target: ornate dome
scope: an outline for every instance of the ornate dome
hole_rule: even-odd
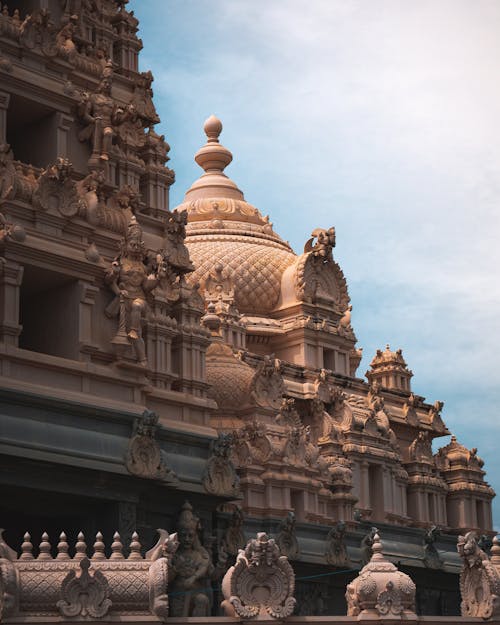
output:
[[[195,154],[195,160],[205,171],[186,193],[184,201],[176,210],[188,210],[188,220],[186,244],[196,269],[187,279],[192,283],[200,283],[202,290],[211,270],[217,262],[223,265],[225,275],[231,278],[234,288],[235,305],[241,313],[265,315],[275,307],[279,299],[282,274],[295,260],[296,256],[288,244],[274,232],[268,217],[263,217],[257,208],[245,201],[243,193],[232,180],[222,171],[232,160],[232,153],[218,142],[222,126],[221,121],[212,115],[205,123],[204,128],[208,142]]]

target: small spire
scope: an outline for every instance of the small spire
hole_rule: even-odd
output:
[[[34,558],[32,551],[33,551],[33,545],[31,542],[31,537],[28,531],[24,535],[24,541],[21,546],[22,553],[19,560],[33,560]]]
[[[195,154],[195,160],[199,166],[203,168],[206,173],[218,174],[222,174],[223,170],[232,162],[232,154],[229,150],[219,143],[219,136],[223,127],[221,121],[212,114],[205,122],[204,127],[205,134],[207,135],[207,143]]]
[[[39,546],[39,553],[38,560],[51,560],[52,558],[50,551],[51,547],[48,534],[44,532],[41,538],[41,542]]]
[[[376,533],[373,538],[372,551],[372,560],[379,561],[384,559],[383,552],[383,546],[378,533]]]
[[[64,531],[60,533],[59,542],[57,548],[58,553],[55,559],[62,560],[66,560],[70,559],[68,554],[69,546],[67,542],[67,537]]]
[[[120,534],[116,531],[113,536],[113,542],[111,548],[112,553],[109,559],[124,559],[123,552],[123,546],[121,540]]]
[[[493,538],[493,543],[491,549],[491,563],[495,565],[495,566],[499,566],[500,564],[500,543],[498,535]]]
[[[139,541],[138,533],[135,530],[132,535],[132,538],[129,546],[130,552],[128,560],[142,560],[141,551],[141,545]]]
[[[83,532],[80,531],[77,537],[77,542],[75,546],[75,555],[73,559],[80,560],[86,557],[87,546],[85,542],[85,538]]]
[[[106,560],[105,551],[105,545],[103,541],[103,535],[99,530],[96,535],[94,546],[93,544],[94,553],[92,557],[93,560]]]

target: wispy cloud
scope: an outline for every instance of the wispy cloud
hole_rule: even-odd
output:
[[[394,0],[353,1],[335,0],[241,0],[237,2],[186,0],[132,0],[130,5],[139,16],[145,46],[141,61],[155,73],[155,99],[172,152],[172,162],[178,181],[172,193],[174,205],[182,200],[184,192],[199,173],[191,158],[203,141],[201,125],[212,111],[224,121],[223,141],[236,155],[229,171],[252,203],[271,216],[277,231],[299,251],[314,226],[335,224],[338,233],[336,254],[350,282],[355,329],[366,356],[359,373],[364,372],[376,347],[389,343],[402,347],[415,374],[414,389],[432,399],[445,399],[448,425],[462,436],[465,444],[478,446],[486,459],[490,480],[500,485],[492,436],[500,433],[498,372],[500,365],[500,141],[498,61],[500,57],[500,6],[496,0],[422,0],[417,3]]]

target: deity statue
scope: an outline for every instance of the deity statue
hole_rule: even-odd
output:
[[[326,539],[327,544],[325,556],[328,564],[339,567],[347,567],[351,565],[348,556],[345,538],[346,528],[346,523],[341,519],[329,532]]]
[[[158,286],[159,282],[166,274],[166,269],[161,254],[157,259],[156,270],[148,271],[148,267],[145,262],[145,247],[142,238],[142,230],[134,215],[129,224],[126,237],[122,240],[120,253],[111,264],[111,268],[104,277],[116,297],[106,309],[106,313],[108,317],[119,316],[119,327],[117,335],[113,340],[113,344],[131,344],[134,349],[137,361],[142,365],[147,365],[144,341],[142,335],[142,320],[149,308],[148,301],[152,290]]]
[[[112,79],[112,62],[108,61],[104,67],[101,80],[96,91],[92,93],[85,92],[82,96],[82,100],[78,108],[78,114],[86,126],[78,135],[81,142],[91,140],[93,148],[92,160],[96,160],[96,163],[109,160],[109,155],[116,126],[127,120],[129,112],[117,106],[111,95]]]
[[[192,506],[185,501],[179,516],[177,531],[178,535],[179,545],[177,550],[173,557],[169,571],[170,607],[170,615],[175,617],[196,616],[210,616],[210,595],[207,590],[210,586],[210,579],[214,571],[213,565],[209,553],[201,544],[199,537],[200,523],[198,518],[193,513]]]
[[[78,23],[78,15],[70,15],[67,21],[58,32],[55,39],[55,43],[58,53],[65,58],[66,58],[71,62],[73,61],[77,51],[74,41],[76,28]]]

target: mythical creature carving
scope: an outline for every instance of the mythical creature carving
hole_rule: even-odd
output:
[[[129,472],[140,477],[168,481],[176,481],[176,477],[174,472],[168,468],[166,459],[156,438],[158,427],[158,417],[153,411],[145,410],[141,416],[135,418],[134,422],[132,438],[130,440],[126,457],[126,467]]]
[[[140,73],[135,82],[132,103],[140,116],[146,125],[153,125],[159,123],[160,119],[158,116],[152,99],[153,95],[152,84],[154,79],[151,71],[149,71]]]
[[[403,414],[407,422],[411,425],[415,426],[419,424],[419,420],[416,408],[419,402],[413,393],[410,393],[409,397],[403,406]]]
[[[435,545],[436,542],[441,533],[440,529],[434,525],[424,534],[424,555],[423,562],[427,568],[438,569],[442,568],[443,562]]]
[[[239,480],[234,466],[231,460],[233,437],[231,434],[220,433],[217,439],[211,443],[212,454],[208,461],[204,475],[202,479],[202,483],[206,491],[212,494],[223,496],[236,496],[239,491]]]
[[[127,236],[122,240],[120,253],[115,259],[105,277],[106,281],[115,295],[114,299],[108,306],[105,311],[108,317],[119,316],[119,322],[118,331],[112,343],[118,346],[132,345],[136,359],[140,365],[147,366],[147,361],[144,341],[142,334],[142,320],[149,310],[149,302],[151,298],[151,291],[157,287],[161,279],[166,276],[166,267],[161,254],[157,256],[155,268],[151,269],[145,261],[145,247],[142,237],[142,229],[134,216],[128,226]]]
[[[55,35],[54,24],[50,17],[50,11],[45,8],[41,8],[35,10],[26,16],[26,17],[19,27],[19,41],[25,47],[31,50],[38,48],[45,56],[52,57],[56,55],[57,51],[54,37]]]
[[[71,177],[73,169],[72,163],[68,159],[64,158],[58,157],[55,163],[43,171],[38,180],[37,185],[33,193],[33,204],[40,209],[47,211],[51,209],[55,209],[64,217],[70,218],[75,216],[82,211],[81,201],[78,194],[76,183]]]
[[[206,549],[202,545],[199,538],[200,521],[193,513],[192,506],[187,502],[183,505],[178,522],[178,532],[179,546],[172,559],[169,577],[172,592],[170,596],[170,616],[210,616],[210,597],[207,589],[210,585],[210,578],[214,571],[211,557]]]
[[[24,241],[26,237],[26,233],[24,229],[21,225],[12,223],[7,221],[4,215],[0,212],[0,251],[2,251],[7,241],[15,241],[20,242]]]
[[[494,539],[492,553],[495,549],[495,564],[490,560],[484,551],[480,549],[477,543],[477,536],[475,532],[469,532],[458,537],[457,549],[463,563],[460,575],[461,611],[463,617],[476,617],[496,620],[500,618],[500,569],[498,553],[500,549],[498,538]]]
[[[75,34],[78,22],[78,15],[70,15],[55,36],[55,46],[58,54],[72,63],[74,62],[77,51],[74,39],[75,39]]]
[[[280,619],[288,617],[293,613],[296,603],[294,596],[295,582],[295,576],[286,556],[281,555],[278,547],[273,539],[269,539],[265,533],[258,533],[256,539],[250,540],[245,549],[240,551],[235,565],[228,570],[222,582],[222,588],[224,599],[221,604],[227,616],[237,616],[242,618],[269,617]]]
[[[326,541],[326,546],[325,557],[328,564],[338,567],[350,567],[350,562],[345,541],[346,525],[345,521],[339,520],[336,525],[332,527],[327,536]]]
[[[151,613],[163,621],[167,618],[169,610],[169,604],[167,591],[169,567],[179,545],[178,539],[176,533],[170,535],[164,530],[157,530],[160,534],[160,538],[156,546],[146,554],[146,558],[152,561],[148,574],[149,598],[149,604]]]
[[[182,275],[194,271],[194,267],[190,259],[188,250],[184,242],[186,235],[186,228],[188,217],[187,210],[175,211],[175,210],[166,214],[165,241],[165,248],[162,252],[164,257],[177,275]]]
[[[109,597],[109,587],[108,582],[105,576],[100,570],[95,570],[91,575],[89,571],[91,564],[89,559],[85,557],[80,561],[81,572],[78,576],[75,569],[70,570],[62,582],[61,589],[61,600],[57,602],[57,606],[61,614],[66,617],[73,617],[78,616],[99,619],[106,615],[112,603]]]
[[[319,228],[313,231],[311,239],[306,243],[303,254],[297,261],[294,282],[296,298],[300,301],[305,301],[314,303],[323,302],[334,307],[337,313],[342,316],[346,312],[350,302],[345,278],[339,266],[333,259],[332,252],[335,242],[335,232],[333,228],[327,230]]]
[[[257,405],[263,407],[276,409],[280,408],[283,396],[286,391],[281,371],[281,362],[272,356],[265,355],[257,369],[251,384],[251,396]]]
[[[409,459],[413,461],[431,463],[433,462],[432,444],[427,431],[420,431],[409,447]]]
[[[332,227],[327,230],[322,228],[316,228],[311,234],[311,238],[306,243],[304,247],[304,253],[308,253],[311,252],[313,256],[320,260],[321,262],[326,263],[332,260],[332,251],[335,246],[336,241],[335,228]]]
[[[77,193],[81,200],[81,207],[83,215],[91,225],[100,225],[103,220],[103,213],[106,209],[103,192],[104,190],[105,176],[102,170],[92,169],[87,176],[80,181],[76,183]]]
[[[444,406],[444,402],[440,401],[436,401],[429,410],[428,417],[432,427],[438,431],[445,431],[446,427],[442,419],[441,414]]]
[[[283,398],[281,404],[278,414],[275,419],[278,424],[283,426],[300,427],[302,426],[302,422],[300,416],[297,411],[295,407],[295,400],[292,398]]]

